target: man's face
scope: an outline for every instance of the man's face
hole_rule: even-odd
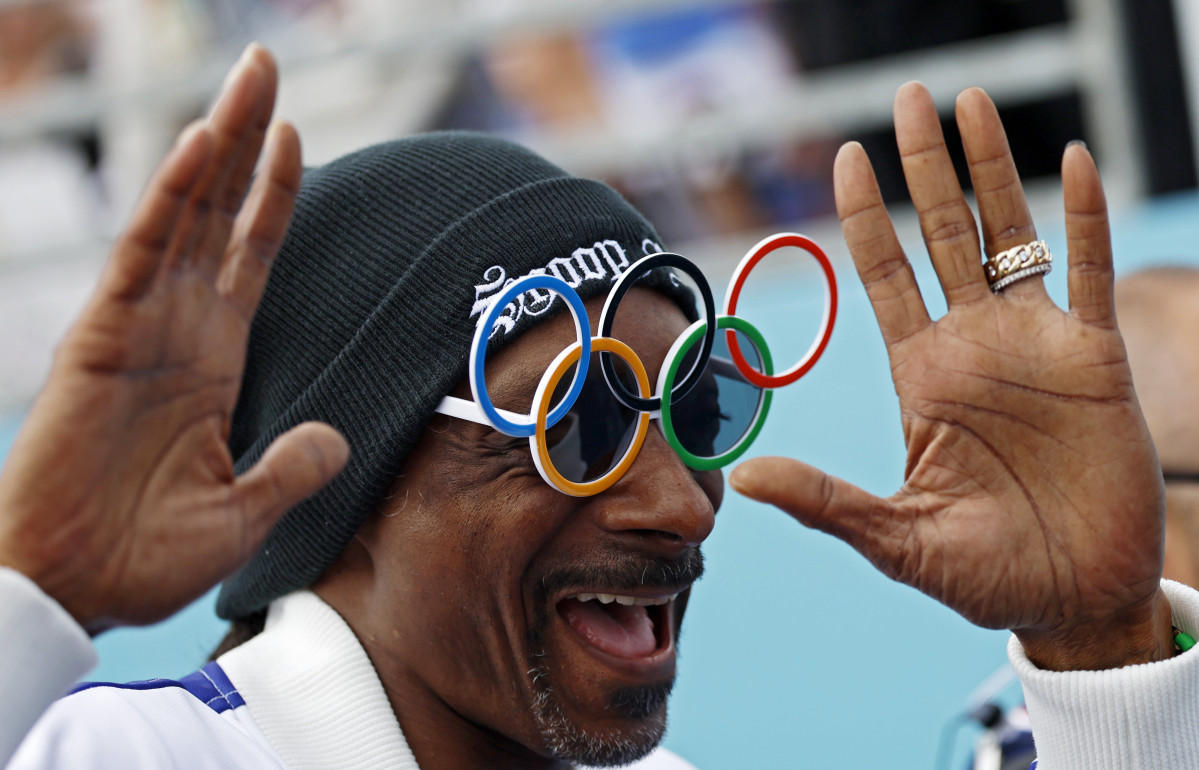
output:
[[[359,607],[335,605],[354,628],[383,679],[414,750],[421,752],[420,723],[442,734],[447,723],[461,722],[468,742],[475,735],[502,752],[552,757],[585,764],[626,762],[652,750],[665,730],[666,700],[674,680],[678,631],[691,585],[703,569],[698,547],[711,531],[723,491],[721,474],[689,472],[654,426],[630,471],[605,494],[575,499],[548,487],[536,470],[526,439],[510,437],[488,427],[439,416],[430,424],[382,514],[368,522],[326,582],[338,580],[338,571],[368,573]],[[574,340],[573,322],[564,314],[529,331],[487,362],[488,390],[499,407],[526,413],[536,384],[554,356]],[[613,334],[638,352],[654,382],[667,350],[688,323],[675,304],[656,292],[634,288],[623,301]],[[590,318],[598,318],[603,298],[587,303]]]

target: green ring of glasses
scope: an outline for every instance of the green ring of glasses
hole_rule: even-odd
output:
[[[773,390],[763,389],[758,411],[750,427],[734,445],[724,452],[711,457],[705,457],[693,454],[682,445],[675,431],[671,415],[672,404],[669,399],[663,399],[660,415],[660,423],[663,434],[669,444],[682,459],[687,466],[695,470],[704,471],[719,469],[740,457],[752,444],[763,426],[771,403]],[[721,315],[716,318],[717,328],[741,332],[747,336],[760,355],[764,375],[773,375],[773,363],[766,341],[758,329],[745,319],[735,316]],[[671,393],[677,373],[687,352],[706,330],[706,323],[698,323],[692,327],[678,349],[662,379],[661,393]]]

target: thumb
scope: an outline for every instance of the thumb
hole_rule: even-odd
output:
[[[865,555],[873,549],[870,540],[887,528],[876,526],[888,518],[890,504],[852,484],[799,461],[780,457],[760,457],[743,462],[730,473],[728,481],[734,490],[752,499],[776,506],[804,525],[830,534],[844,541]]]
[[[243,560],[254,552],[273,526],[288,510],[326,485],[341,472],[349,458],[349,445],[341,434],[329,425],[317,422],[307,422],[293,428],[277,438],[253,467],[237,479],[233,495],[245,517],[244,526]]]

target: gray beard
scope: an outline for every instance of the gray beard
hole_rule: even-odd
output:
[[[661,741],[666,729],[666,705],[673,683],[620,690],[612,696],[610,708],[639,722],[636,727],[619,733],[598,735],[590,732],[567,718],[553,690],[547,671],[542,666],[534,666],[529,671],[534,697],[532,706],[535,723],[548,751],[554,758],[578,765],[597,767],[612,767],[628,765],[648,755]]]

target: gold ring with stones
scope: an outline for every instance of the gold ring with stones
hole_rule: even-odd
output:
[[[991,290],[996,293],[1019,280],[1035,275],[1048,273],[1051,269],[1052,257],[1048,246],[1044,240],[1032,242],[1008,249],[997,254],[983,263],[984,272]]]

